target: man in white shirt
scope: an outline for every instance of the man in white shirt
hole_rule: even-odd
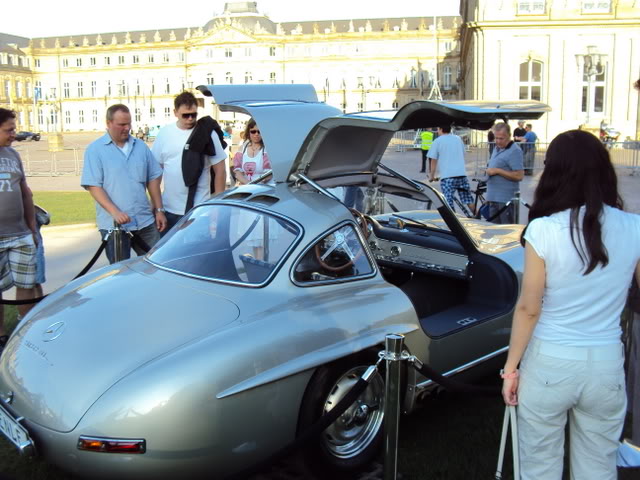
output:
[[[189,92],[183,92],[174,99],[174,111],[177,121],[161,128],[152,146],[152,151],[163,170],[164,189],[162,196],[167,219],[167,231],[177,223],[186,212],[189,189],[185,184],[182,167],[183,155],[186,144],[196,125],[197,117],[197,101],[194,95]],[[215,152],[213,156],[204,156],[203,168],[197,184],[194,201],[194,206],[209,198],[210,192],[211,170],[214,175],[214,194],[221,193],[225,188],[226,179],[225,162],[227,155],[223,148],[218,133],[214,130],[211,134],[211,138]]]
[[[451,133],[451,125],[444,125],[437,128],[438,135],[436,139],[432,144],[429,151],[430,167],[430,172],[429,179],[432,183],[436,178],[436,171],[439,171],[440,183],[442,192],[451,208],[455,211],[454,196],[456,193],[461,201],[466,204],[472,213],[474,213],[473,197],[470,192],[470,186],[466,175],[465,158],[465,149],[463,141],[457,136]]]

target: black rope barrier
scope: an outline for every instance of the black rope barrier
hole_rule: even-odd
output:
[[[363,375],[343,398],[327,413],[322,416],[301,435],[281,449],[264,460],[253,466],[241,472],[237,473],[225,478],[227,480],[243,480],[254,474],[262,471],[273,464],[285,458],[310,441],[315,439],[353,404],[369,385],[369,380],[365,380]]]
[[[104,239],[96,252],[92,258],[89,262],[73,279],[74,280],[82,276],[88,272],[93,266],[96,262],[106,247],[107,243],[107,239]],[[20,305],[24,305],[31,304],[40,302],[49,295],[43,295],[43,296],[31,299],[19,300],[10,300],[0,299],[0,304],[11,305],[15,306]]]
[[[465,393],[485,395],[490,396],[501,395],[501,387],[493,386],[482,386],[466,384],[444,376],[429,366],[418,362],[413,362],[414,366],[422,375],[448,390],[457,393]]]
[[[151,247],[141,238],[140,237],[130,233],[131,232],[127,232],[130,236],[131,241],[132,245],[133,243],[137,244],[140,248],[142,250],[146,253],[150,251]]]

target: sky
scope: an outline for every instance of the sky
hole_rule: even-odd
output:
[[[225,0],[188,0],[183,3],[178,1],[159,0],[151,2],[137,0],[112,3],[102,0],[28,0],[28,8],[5,8],[0,18],[0,32],[31,38],[50,36],[62,36],[114,32],[202,26],[216,14],[223,12]],[[258,11],[269,16],[272,21],[279,22],[340,19],[413,17],[458,14],[458,0],[353,0],[320,0],[316,2],[301,0],[257,0]]]

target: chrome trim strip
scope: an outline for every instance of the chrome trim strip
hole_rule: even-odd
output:
[[[298,178],[303,180],[320,192],[331,198],[332,198],[341,203],[342,203],[337,197],[327,190],[322,187],[302,173],[297,173]]]
[[[506,352],[509,347],[505,345],[505,347],[486,355],[466,364],[449,371],[442,375],[448,377],[462,372],[499,355]],[[434,383],[432,380],[427,380],[416,385],[416,393],[420,393],[420,391],[425,389],[429,386]]]
[[[259,176],[249,182],[249,184],[256,184],[260,183],[265,179],[272,175],[273,174],[272,170],[268,170],[264,172]]]
[[[397,178],[404,181],[404,182],[413,187],[420,192],[424,192],[425,188],[419,183],[405,176],[381,163],[378,164],[379,168],[381,168]]]

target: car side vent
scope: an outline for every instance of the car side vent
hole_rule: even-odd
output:
[[[262,204],[268,206],[272,205],[279,201],[279,199],[275,197],[271,196],[263,195],[257,195],[247,200],[250,202]]]
[[[247,192],[240,192],[236,193],[232,193],[224,197],[225,199],[234,200],[242,200],[246,199],[251,196],[251,193]]]

